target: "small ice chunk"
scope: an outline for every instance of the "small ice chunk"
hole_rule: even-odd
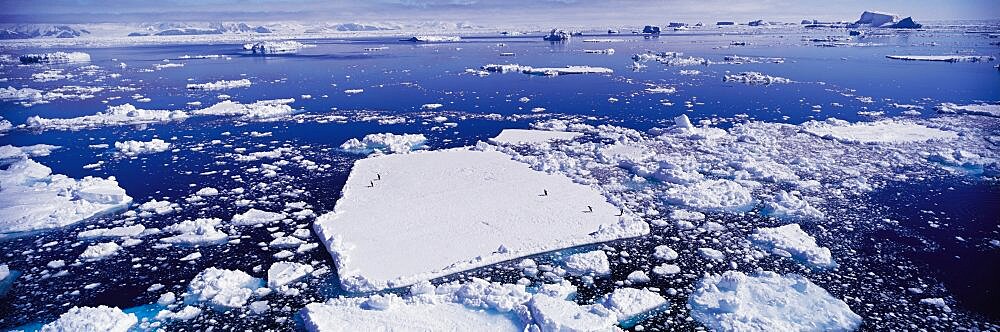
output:
[[[197,274],[189,284],[186,301],[190,303],[197,302],[211,304],[215,309],[226,310],[242,307],[253,294],[255,290],[263,286],[263,281],[238,270],[228,270],[211,267]]]
[[[127,314],[118,308],[101,305],[96,307],[74,307],[62,315],[56,320],[42,326],[40,331],[45,332],[60,332],[64,331],[87,332],[127,332],[138,322],[138,318],[132,313]]]
[[[571,275],[580,276],[586,275],[601,276],[610,274],[610,265],[606,253],[602,250],[596,250],[594,251],[574,254],[564,259],[565,271]]]

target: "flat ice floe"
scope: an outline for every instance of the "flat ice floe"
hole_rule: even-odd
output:
[[[114,144],[116,149],[121,153],[125,155],[133,156],[141,154],[162,152],[171,149],[171,144],[161,139],[153,139],[149,141],[136,141],[132,140],[121,142],[115,142]]]
[[[613,69],[601,67],[581,66],[551,67],[542,67],[538,68],[529,66],[514,64],[488,64],[481,67],[482,70],[489,72],[497,72],[501,73],[516,72],[520,72],[526,74],[536,75],[553,76],[572,74],[586,74],[590,73],[597,74],[613,74]]]
[[[815,238],[804,232],[798,224],[789,224],[783,226],[771,228],[758,228],[750,238],[756,243],[765,249],[774,254],[795,259],[804,263],[812,267],[825,268],[832,268],[837,266],[832,257],[830,250],[817,244]]]
[[[78,331],[76,332],[124,332],[129,331],[132,327],[138,323],[138,319],[135,315],[130,313],[126,314],[120,309],[103,305],[96,307],[74,307],[62,315],[56,320],[41,327],[40,331],[47,332]]]
[[[830,295],[827,291],[801,276],[790,274],[782,276],[772,272],[763,272],[753,278],[737,271],[728,271],[720,275],[710,275],[701,280],[694,292],[690,296],[688,302],[691,308],[691,316],[711,330],[718,331],[848,331],[856,329],[860,324],[862,319],[850,309],[846,303]]]
[[[571,140],[583,135],[581,133],[558,131],[529,130],[519,129],[503,129],[499,135],[490,139],[492,143],[513,144],[534,144],[547,143],[556,140]]]
[[[648,225],[627,215],[619,216],[621,211],[596,190],[574,183],[564,176],[533,171],[527,165],[513,161],[509,156],[493,151],[453,150],[379,156],[356,161],[334,212],[318,217],[313,227],[334,258],[344,289],[356,291],[401,287],[420,281],[527,255],[573,246],[641,235],[649,231]]]
[[[852,123],[834,118],[830,118],[824,121],[810,121],[802,124],[803,130],[808,133],[821,137],[834,139],[847,143],[896,143],[923,142],[933,140],[947,140],[959,137],[956,132],[934,128],[903,120],[885,120],[873,122],[862,122]]]
[[[220,102],[209,107],[192,111],[192,114],[199,115],[234,116],[239,116],[249,119],[264,119],[277,117],[291,114],[295,111],[289,104],[296,102],[292,97],[285,99],[261,100],[249,104],[245,104],[228,100]]]
[[[402,40],[405,41],[418,42],[431,43],[456,42],[461,41],[461,37],[455,36],[414,36],[414,37],[407,39]]]
[[[248,79],[240,79],[238,80],[222,80],[214,82],[204,83],[197,83],[187,84],[186,87],[187,89],[196,90],[209,90],[211,91],[245,87],[249,87],[253,83]]]
[[[952,103],[943,103],[934,108],[941,113],[967,114],[976,115],[981,115],[995,117],[1000,117],[1000,104],[979,104],[959,105]]]
[[[991,56],[961,55],[887,55],[886,58],[899,60],[920,61],[956,62],[984,62],[993,61],[995,58]]]
[[[61,63],[84,62],[88,62],[92,59],[89,54],[81,52],[52,52],[54,53],[30,54],[25,54],[20,56],[19,59],[23,64],[44,63]]]
[[[378,133],[376,134],[369,134],[361,139],[353,138],[341,144],[340,148],[349,152],[363,154],[368,154],[373,152],[386,153],[407,153],[414,150],[423,148],[427,138],[421,134],[406,134]]]
[[[118,184],[113,176],[106,179],[89,176],[79,180],[59,174],[52,174],[52,169],[23,156],[11,161],[0,161],[0,165],[6,164],[7,168],[0,171],[0,238],[25,232],[37,231],[61,227],[76,223],[97,215],[127,207],[132,200]]]
[[[725,74],[723,81],[732,81],[746,84],[757,85],[783,84],[795,82],[786,78],[767,75],[759,72],[743,72],[736,74]]]
[[[188,114],[183,111],[177,110],[151,110],[139,109],[130,104],[124,104],[116,106],[109,106],[106,111],[91,115],[73,118],[66,118],[62,119],[58,118],[52,119],[43,118],[36,116],[29,117],[26,121],[27,128],[44,129],[59,129],[63,130],[107,126],[115,126],[154,123],[181,120],[188,118]]]
[[[453,303],[432,304],[419,302],[407,303],[400,299],[387,299],[387,301],[398,301],[398,304],[387,304],[387,308],[373,308],[365,305],[365,300],[345,298],[347,299],[335,299],[322,304],[316,303],[307,305],[303,312],[306,330],[317,332],[348,331],[405,331],[409,330],[442,331],[502,331],[519,332],[523,329],[514,321],[505,315],[470,309],[461,304]]]

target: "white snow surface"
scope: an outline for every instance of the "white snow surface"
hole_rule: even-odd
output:
[[[56,64],[61,63],[86,62],[91,61],[91,57],[89,54],[81,52],[55,52],[51,53],[31,54],[25,54],[20,56],[20,61],[25,64],[36,63]]]
[[[164,227],[163,231],[176,234],[168,237],[162,238],[161,241],[174,244],[195,245],[215,244],[220,243],[227,239],[228,235],[216,228],[221,224],[221,219],[215,218],[199,218],[192,220],[186,220],[179,223]]]
[[[953,139],[959,136],[956,132],[929,127],[905,120],[883,120],[872,122],[862,122],[852,123],[834,118],[830,118],[823,121],[810,121],[802,124],[803,131],[820,137],[834,139],[847,143],[897,143],[920,142],[932,140],[946,140]]]
[[[276,262],[271,265],[267,272],[267,283],[268,287],[276,290],[280,290],[290,284],[299,280],[313,272],[314,268],[309,265],[291,262]]]
[[[969,114],[974,115],[981,115],[993,117],[1000,117],[1000,104],[979,104],[959,105],[952,103],[942,103],[936,107],[937,111],[941,113]]]
[[[423,147],[427,137],[421,134],[404,134],[382,133],[370,134],[365,136],[360,140],[353,138],[343,143],[340,148],[350,152],[365,154],[371,153],[375,151],[379,151],[383,153],[406,153]]]
[[[428,152],[379,156],[356,161],[334,212],[319,216],[314,225],[315,231],[333,256],[344,288],[350,290],[369,290],[404,286],[424,280],[527,255],[573,246],[641,235],[649,232],[648,224],[628,216],[618,217],[619,210],[596,190],[574,183],[566,176],[537,172],[499,152],[454,149]],[[549,196],[540,195],[547,189]]]
[[[571,140],[583,135],[581,133],[558,131],[530,130],[519,129],[503,129],[499,135],[490,139],[490,142],[504,144],[542,144],[557,140]]]
[[[46,129],[56,129],[63,130],[107,126],[115,126],[154,123],[187,119],[189,114],[179,110],[151,110],[139,109],[129,103],[116,106],[109,106],[105,111],[90,115],[73,118],[55,118],[51,119],[34,116],[27,118],[26,123],[27,128]]]
[[[286,99],[260,100],[249,104],[245,104],[229,100],[223,101],[209,107],[192,111],[192,114],[199,115],[232,116],[238,116],[249,119],[267,119],[291,114],[295,111],[289,104],[295,102],[295,98],[288,98]]]
[[[812,267],[825,268],[832,268],[837,266],[832,257],[831,251],[827,248],[819,246],[814,238],[802,230],[799,224],[794,223],[778,227],[770,228],[758,228],[755,233],[751,235],[751,239],[766,250],[777,255],[792,258],[802,262]]]
[[[241,214],[234,215],[231,220],[231,224],[244,226],[249,225],[266,224],[282,220],[286,217],[284,213],[278,212],[272,212],[260,210],[252,208]]]
[[[132,313],[127,314],[118,308],[101,305],[96,307],[74,307],[62,315],[56,320],[41,327],[40,331],[45,332],[61,332],[65,331],[84,332],[124,332],[129,331],[131,327],[138,323],[138,318]]]
[[[45,230],[70,225],[104,213],[124,209],[133,201],[118,184],[113,176],[106,179],[88,176],[78,180],[59,174],[52,174],[51,169],[26,157],[20,150],[9,146],[0,147],[4,155],[14,154],[13,161],[9,158],[0,161],[0,165],[6,163],[7,168],[0,171],[0,238],[16,233]]]
[[[689,185],[669,190],[667,196],[669,200],[678,204],[682,204],[698,210],[709,211],[717,211],[740,212],[752,209],[756,202],[750,191],[739,183],[731,180],[722,179],[699,181]]]
[[[645,289],[627,288],[617,288],[603,299],[603,305],[616,314],[620,322],[625,323],[643,314],[667,304],[667,300],[659,294]]]
[[[702,279],[696,289],[689,297],[688,303],[691,308],[691,316],[711,330],[718,331],[852,331],[860,325],[862,318],[850,310],[846,303],[830,295],[827,291],[801,276],[790,274],[782,276],[772,272],[763,272],[756,276],[752,277],[738,271],[728,271],[720,275],[709,275]]]
[[[920,61],[954,62],[987,62],[995,60],[995,58],[991,56],[969,55],[887,55],[886,58],[899,60]]]

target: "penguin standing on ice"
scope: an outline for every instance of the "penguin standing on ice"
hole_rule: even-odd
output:
[[[370,185],[369,187],[373,188],[374,186],[374,181],[370,181]]]
[[[588,210],[587,212],[589,213],[593,212],[592,206],[588,206],[590,205],[587,206]]]

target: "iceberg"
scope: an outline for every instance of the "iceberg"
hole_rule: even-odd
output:
[[[922,25],[917,23],[910,17],[906,17],[900,21],[893,24],[889,26],[890,28],[901,29],[918,29],[922,28]]]
[[[987,62],[996,60],[993,56],[967,55],[887,55],[886,58],[899,60],[916,61],[925,61],[948,62]]]
[[[613,69],[602,67],[580,66],[552,67],[537,68],[529,66],[525,66],[514,64],[488,64],[481,67],[482,70],[489,72],[497,72],[501,73],[516,72],[520,72],[526,74],[548,76],[554,76],[572,74],[586,74],[590,73],[601,74],[613,74]]]
[[[754,85],[786,84],[794,82],[792,80],[785,78],[766,75],[759,72],[743,72],[736,74],[725,74],[723,81],[730,81]]]
[[[192,111],[191,113],[195,115],[234,116],[238,116],[248,119],[268,119],[292,114],[295,110],[289,105],[296,101],[292,97],[285,99],[261,100],[249,104],[245,104],[228,100],[223,101],[209,107]]]
[[[711,330],[716,331],[849,331],[857,329],[861,325],[862,318],[853,312],[845,302],[830,295],[827,291],[801,276],[790,274],[782,276],[772,272],[762,272],[752,277],[738,271],[728,271],[720,275],[709,275],[703,278],[689,297],[688,303],[691,308],[691,316]]]
[[[571,34],[564,30],[556,29],[552,29],[549,34],[543,36],[543,40],[548,41],[565,41],[571,39]]]
[[[899,21],[899,16],[895,14],[873,11],[864,11],[859,20],[854,23],[855,27],[856,26],[881,27],[885,25]]]
[[[132,140],[121,142],[115,142],[114,145],[117,150],[121,153],[128,156],[135,156],[141,154],[156,153],[165,151],[171,149],[171,144],[161,139],[153,139],[147,142],[145,141],[136,141]]]
[[[344,290],[358,291],[400,287],[441,276],[527,255],[574,246],[646,234],[650,231],[646,222],[624,215],[599,192],[589,187],[574,183],[566,176],[535,171],[499,152],[453,149],[439,151],[377,156],[357,161],[343,189],[343,194],[334,211],[316,218],[314,230],[333,257]]]
[[[55,64],[64,63],[87,62],[91,61],[91,58],[89,54],[81,52],[55,52],[53,53],[31,54],[25,54],[20,56],[19,59],[22,64],[33,64],[38,63]]]
[[[88,176],[78,180],[59,174],[53,174],[51,169],[22,155],[13,159],[7,158],[0,162],[8,167],[0,172],[0,238],[17,235],[21,233],[51,229],[71,225],[95,216],[126,208],[133,201],[120,186],[114,177],[102,178]]]
[[[249,43],[243,45],[244,50],[250,51],[254,54],[268,55],[281,54],[292,54],[296,53],[303,48],[309,47],[314,45],[308,45],[295,41],[263,41],[265,42]]]
[[[457,42],[461,41],[461,38],[457,36],[415,36],[408,39],[403,39],[402,41],[418,42],[427,43],[436,43],[453,42]]]

